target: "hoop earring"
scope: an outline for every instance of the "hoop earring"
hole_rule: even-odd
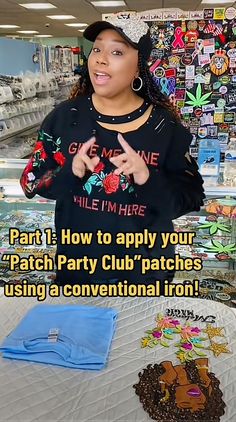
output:
[[[143,81],[141,77],[140,76],[136,78],[132,81],[131,86],[133,91],[137,91],[141,90],[141,89],[143,86]],[[139,80],[140,84],[138,88],[134,88],[134,82],[135,80]]]

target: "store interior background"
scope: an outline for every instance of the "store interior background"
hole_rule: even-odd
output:
[[[160,9],[165,9],[200,10],[209,6],[202,4],[201,0],[136,0],[114,1],[110,0],[103,2],[87,0],[57,0],[50,2],[55,8],[46,10],[44,9],[32,10],[19,6],[19,4],[33,3],[29,0],[0,0],[0,12],[1,20],[0,25],[9,24],[20,26],[22,28],[10,29],[0,29],[0,36],[5,37],[20,38],[43,43],[45,45],[68,45],[74,47],[78,45],[83,45],[87,55],[90,47],[90,43],[83,39],[82,34],[83,26],[77,28],[68,26],[65,24],[82,23],[89,24],[102,18],[102,14],[115,13],[122,11],[135,11],[140,12],[145,10]],[[71,15],[75,17],[71,19],[53,20],[47,17],[50,15]],[[17,33],[17,30],[32,30],[39,31],[36,38],[26,34],[24,35]],[[218,7],[221,2],[216,0],[213,7]],[[50,38],[40,38],[40,35],[50,35]],[[106,6],[98,4],[106,2]],[[111,6],[112,3],[116,3],[116,6]],[[232,1],[230,5],[235,4]]]
[[[97,20],[101,20],[103,15],[125,11],[131,11],[138,12],[156,10],[167,10],[189,11],[202,10],[206,8],[236,7],[236,2],[227,0],[211,0],[171,0],[119,0],[115,1],[109,0],[105,1],[77,0],[57,0],[50,2],[44,2],[44,4],[51,4],[55,8],[47,9],[30,9],[20,6],[21,3],[25,5],[33,3],[31,0],[0,0],[0,40],[2,43],[2,38],[18,39],[50,46],[61,45],[59,46],[83,47],[86,57],[91,49],[91,43],[83,39],[83,30],[86,26],[82,24],[89,24]],[[0,44],[0,71],[1,73],[4,59],[8,60],[9,55],[5,49],[6,44]],[[71,16],[74,18],[56,19],[49,19],[50,15],[64,15]],[[37,31],[37,34],[21,34],[17,31]],[[1,25],[15,25],[20,28],[1,28]],[[77,23],[81,25],[77,27],[69,26]],[[118,4],[113,7],[113,3]],[[17,61],[21,58],[17,56]]]
[[[97,20],[101,20],[104,15],[123,11],[124,13],[150,11],[158,14],[158,11],[169,13],[193,11],[208,9],[236,7],[236,2],[223,1],[206,2],[199,0],[132,0],[121,1],[117,6],[111,6],[112,1],[108,0],[109,7],[104,7],[101,3],[84,0],[51,0],[54,8],[33,10],[20,6],[20,0],[0,0],[0,78],[4,82],[16,84],[16,102],[12,97],[7,98],[8,93],[1,91],[2,84],[0,79],[0,196],[0,204],[0,253],[6,250],[10,250],[8,242],[8,228],[13,224],[19,228],[25,228],[25,221],[32,230],[38,227],[53,227],[53,215],[54,203],[38,198],[28,201],[24,198],[18,182],[19,177],[36,140],[36,132],[45,115],[58,103],[67,98],[78,76],[74,75],[74,69],[83,62],[83,55],[87,56],[92,44],[83,39],[83,29],[89,24]],[[201,297],[217,300],[230,306],[236,307],[236,273],[235,269],[236,255],[236,187],[214,183],[206,188],[207,197],[205,208],[199,213],[182,217],[175,222],[176,230],[196,230],[197,234],[193,247],[178,247],[177,252],[185,256],[200,256],[204,261],[204,268],[201,273],[179,273],[177,279],[182,280],[200,278]],[[19,282],[26,278],[24,274],[11,274],[0,260],[0,285],[11,280]],[[30,276],[30,282],[45,282],[50,283],[53,279],[53,274],[32,274]],[[28,78],[26,85],[31,83],[31,93],[20,91],[23,78]],[[36,252],[32,247],[15,249],[20,254]],[[62,19],[50,19],[50,15],[68,15]],[[31,1],[22,0],[21,4],[28,5]],[[4,25],[12,25],[17,27],[7,29]],[[1,101],[1,95],[6,95],[6,101]],[[17,31],[36,31],[33,33],[23,33]],[[11,80],[11,77],[19,77],[19,80]],[[55,252],[53,248],[49,251],[53,256]],[[41,71],[49,76],[42,77]],[[42,245],[42,252],[48,246]],[[231,244],[231,250],[224,249]],[[48,70],[48,63],[51,59],[51,64]]]

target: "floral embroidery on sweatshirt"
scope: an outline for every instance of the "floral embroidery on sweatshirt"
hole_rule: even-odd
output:
[[[65,165],[66,159],[60,150],[61,148],[61,139],[60,137],[55,140],[54,141],[53,137],[42,130],[39,131],[38,139],[35,145],[32,156],[25,169],[21,179],[21,183],[23,190],[29,192],[33,192],[36,188],[40,189],[44,187],[48,188],[51,185],[53,178],[64,165]],[[36,171],[41,169],[45,164],[49,158],[44,146],[48,142],[52,143],[52,157],[58,165],[54,170],[47,170],[41,177],[37,177]]]
[[[53,151],[52,149],[53,158],[57,163],[58,165],[63,166],[65,163],[66,159],[60,150],[61,148],[61,139],[60,137],[55,140],[54,140],[52,136],[41,130],[40,132],[39,130],[39,135],[38,140],[35,146],[33,154],[33,166],[36,167],[41,166],[42,162],[43,162],[47,159],[47,155],[44,149],[43,141],[44,142],[51,142],[53,145]]]
[[[105,168],[105,164],[100,161],[95,168],[92,174],[88,179],[84,185],[83,189],[90,195],[94,187],[98,187],[99,191],[104,190],[106,194],[112,194],[117,192],[121,188],[122,192],[128,190],[128,194],[134,191],[130,177],[123,174],[117,175],[112,171],[108,173],[104,172]]]

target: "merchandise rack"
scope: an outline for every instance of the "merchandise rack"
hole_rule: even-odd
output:
[[[4,136],[0,137],[0,146],[4,141],[4,145],[8,145],[12,143],[14,143],[16,137],[21,136],[36,136],[38,130],[40,126],[40,122],[30,125],[29,126],[16,131],[8,134]],[[33,147],[29,145],[29,149],[23,154],[18,157],[18,159],[23,159],[27,157],[31,154]],[[0,163],[3,163],[8,158],[4,158],[0,156]]]
[[[28,135],[32,134],[32,130],[36,131],[38,127],[39,129],[40,123],[40,122],[33,124],[29,126],[18,130],[8,134],[1,137],[0,138],[0,142],[8,143],[16,136],[24,134]],[[5,159],[0,157],[0,160],[4,160]]]

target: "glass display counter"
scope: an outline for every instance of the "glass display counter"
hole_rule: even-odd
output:
[[[27,199],[24,195],[19,182],[21,174],[28,160],[6,159],[0,159],[0,258],[5,252],[12,253],[16,253],[23,257],[31,254],[41,256],[47,252],[50,256],[54,256],[55,252],[55,246],[49,246],[44,243],[40,246],[34,245],[29,246],[25,245],[23,246],[16,243],[14,246],[9,245],[9,228],[15,227],[22,231],[34,231],[37,229],[44,230],[44,228],[52,228],[54,231],[54,214],[55,202],[37,196],[32,199]],[[55,276],[54,272],[45,272],[31,271],[27,272],[15,271],[13,272],[8,269],[8,265],[0,259],[0,286],[7,282],[21,283],[24,280],[35,283],[40,283],[44,282],[48,284],[54,280]]]
[[[222,186],[206,187],[206,201],[200,212],[195,212],[181,217],[174,221],[175,231],[192,231],[196,233],[192,245],[176,245],[176,252],[185,257],[200,257],[203,262],[203,270],[196,272],[176,272],[176,281],[198,279],[200,283],[200,291],[201,297],[217,300],[232,306],[236,306],[236,188],[226,188]],[[13,251],[23,256],[31,254],[43,255],[46,251],[53,257],[55,253],[55,246],[49,246],[45,244],[38,246],[9,245],[9,227],[15,227],[23,231],[33,231],[37,229],[54,228],[54,212],[55,202],[37,196],[30,200],[25,198],[19,183],[19,178],[28,160],[18,160],[0,159],[0,194],[2,198],[0,202],[0,253]],[[0,285],[10,280],[19,283],[26,278],[30,282],[43,282],[50,283],[55,277],[54,272],[35,272],[25,273],[8,271],[7,265],[0,260]]]

